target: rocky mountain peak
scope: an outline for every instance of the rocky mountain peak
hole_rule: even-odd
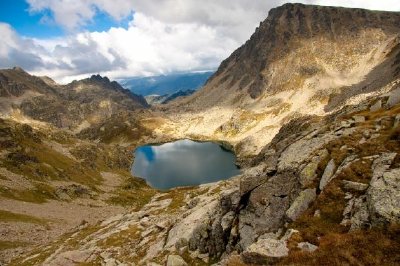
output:
[[[247,91],[251,98],[257,98],[267,90],[275,89],[281,85],[282,81],[270,76],[275,70],[270,68],[279,60],[281,64],[284,58],[302,48],[307,48],[309,52],[308,57],[313,56],[317,57],[321,53],[329,54],[331,49],[341,50],[347,49],[347,46],[353,46],[350,50],[355,50],[354,55],[342,59],[343,63],[340,67],[345,67],[353,64],[355,57],[369,52],[373,49],[387,37],[399,33],[400,23],[400,14],[393,12],[372,11],[368,10],[296,4],[286,4],[277,8],[271,9],[266,20],[262,22],[248,41],[223,62],[216,73],[207,82],[213,87],[228,87]],[[300,66],[305,75],[314,74],[322,68],[318,66],[311,66],[314,69],[306,69]],[[331,46],[326,49],[318,49],[319,42],[323,46]],[[306,60],[302,64],[310,67],[310,61]],[[331,56],[341,56],[340,51],[336,55]],[[358,47],[361,42],[365,43]]]

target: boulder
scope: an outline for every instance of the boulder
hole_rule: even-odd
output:
[[[167,264],[165,265],[170,266],[185,266],[189,265],[183,260],[183,258],[178,255],[169,255],[167,260]]]
[[[258,264],[266,264],[271,263],[283,257],[288,256],[289,250],[286,245],[286,241],[282,240],[278,240],[269,238],[259,239],[256,243],[254,243],[247,248],[242,254],[242,258],[245,263]]]
[[[221,220],[221,224],[223,231],[225,231],[231,228],[231,226],[236,214],[235,213],[234,211],[230,211],[223,216]]]
[[[292,221],[296,220],[304,211],[308,209],[309,205],[315,200],[316,196],[316,189],[308,189],[301,191],[297,198],[294,201],[286,212],[286,216]]]
[[[365,122],[365,116],[357,115],[355,116],[353,116],[353,118],[356,124],[357,123],[361,123]]]
[[[329,156],[328,150],[324,149],[324,150],[320,151],[318,155],[312,158],[312,159],[301,171],[299,175],[301,186],[306,187],[312,184],[317,177],[317,171],[319,163],[323,160]]]
[[[400,168],[385,171],[381,177],[376,176],[374,171],[374,177],[367,192],[367,199],[369,210],[371,217],[371,221],[373,225],[383,225],[389,223],[399,223],[400,221]]]
[[[368,184],[364,184],[362,183],[356,182],[345,180],[342,181],[345,189],[349,190],[353,190],[362,192],[367,190],[368,186]]]
[[[399,103],[400,101],[400,88],[396,88],[398,89],[393,90],[389,93],[389,97],[386,103],[386,107],[389,108],[390,108]]]
[[[319,189],[322,191],[324,188],[331,180],[335,171],[336,167],[335,163],[333,159],[331,159],[325,169],[321,179],[320,182]]]
[[[370,108],[370,111],[373,112],[380,110],[382,107],[382,102],[380,98],[378,101],[373,104]]]
[[[318,249],[318,246],[312,244],[308,242],[301,242],[297,245],[302,251],[313,252]]]
[[[297,194],[299,191],[299,185],[296,176],[291,172],[284,172],[271,177],[267,182],[257,187],[248,195],[242,196],[242,201],[245,207],[239,212],[239,229],[240,239],[239,246],[244,250],[259,236],[267,232],[276,231],[284,225],[286,211],[290,206],[290,198]]]

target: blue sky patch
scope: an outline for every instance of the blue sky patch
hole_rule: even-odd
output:
[[[0,22],[4,22],[10,24],[19,34],[23,36],[42,39],[49,38],[60,37],[67,34],[68,31],[55,23],[53,19],[53,15],[50,10],[46,10],[33,13],[29,12],[29,4],[24,0],[0,0]],[[84,26],[76,30],[79,31],[106,31],[113,27],[119,27],[128,28],[129,23],[133,18],[133,14],[119,21],[116,20],[106,13],[96,8],[96,16]]]

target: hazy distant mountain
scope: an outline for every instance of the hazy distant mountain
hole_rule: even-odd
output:
[[[196,91],[194,90],[188,90],[184,91],[180,90],[172,94],[156,95],[148,95],[144,97],[146,99],[147,103],[151,105],[166,104],[176,99],[181,97],[185,97],[191,95]]]
[[[119,81],[125,88],[129,89],[136,94],[139,94],[144,96],[151,95],[159,95],[172,94],[180,90],[182,91],[191,90],[196,90],[202,86],[213,73],[214,72],[204,72],[200,73],[192,73],[178,74],[147,77],[137,78],[139,77],[129,78],[123,79]]]

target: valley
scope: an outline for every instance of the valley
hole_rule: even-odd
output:
[[[144,98],[99,75],[64,85],[58,84],[47,77],[36,77],[19,68],[0,70],[0,264],[11,265],[363,265],[373,264],[394,265],[399,264],[400,230],[399,196],[400,142],[400,13],[296,4],[286,4],[272,10],[248,41],[223,62],[202,88],[192,94],[164,104],[150,106]],[[152,188],[142,179],[131,175],[134,149],[142,145],[170,142],[183,139],[218,142],[235,153],[241,173],[226,180],[189,187],[180,187],[162,191]]]

